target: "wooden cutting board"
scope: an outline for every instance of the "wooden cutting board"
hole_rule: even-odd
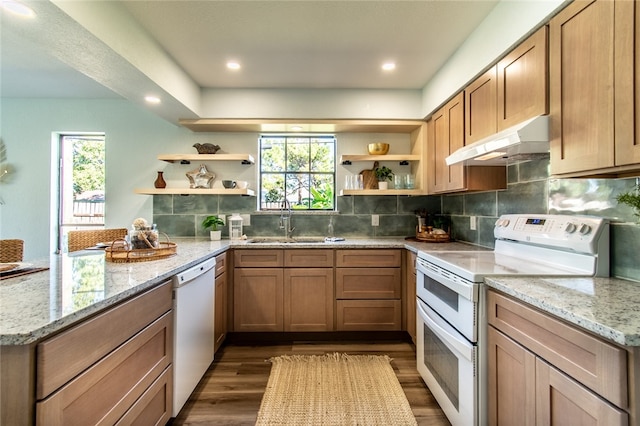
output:
[[[379,166],[379,162],[375,161],[372,169],[363,170],[359,173],[363,176],[364,189],[378,189],[378,182],[375,176],[374,170]]]

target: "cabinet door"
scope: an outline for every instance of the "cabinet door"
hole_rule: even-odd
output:
[[[550,92],[551,138],[550,145],[552,174],[559,174],[595,170],[614,166],[614,5],[621,2],[605,1],[576,1],[565,8],[550,21]]]
[[[548,113],[548,83],[547,26],[544,26],[513,50],[497,64],[497,106],[498,110],[497,121],[498,131],[506,129],[530,118]]]
[[[226,336],[228,328],[227,325],[227,273],[223,272],[215,277],[215,299],[214,318],[215,316],[214,325],[214,350],[217,351],[222,344]]]
[[[490,425],[503,426],[519,425],[526,426],[533,426],[535,422],[535,356],[530,352],[492,327],[488,327],[487,342],[488,353],[487,364],[487,385],[488,417]]]
[[[635,164],[640,164],[640,112],[640,1],[622,1],[615,4],[615,20],[616,26],[615,37],[615,78],[616,82],[615,91],[616,102],[615,111],[616,116],[615,129],[616,140],[615,149],[615,165],[620,166]]]
[[[301,268],[299,269],[285,269],[284,274],[284,331],[332,331],[334,327],[334,293],[333,268]]]
[[[234,331],[283,331],[283,270],[279,268],[235,268],[233,280],[234,284]]]
[[[417,279],[416,272],[416,254],[407,250],[406,255],[406,288],[404,309],[406,317],[406,323],[405,327],[413,342],[416,343],[416,283]]]
[[[581,425],[624,426],[628,425],[628,414],[604,400],[564,374],[552,367],[541,359],[536,358],[536,416],[540,425]]]
[[[497,132],[497,70],[495,66],[487,71],[468,86],[465,90],[465,121],[464,125],[465,131],[465,144],[468,145],[481,139]]]
[[[445,158],[458,149],[464,147],[464,93],[461,92],[432,116],[428,123],[427,154],[429,163],[428,168],[428,181],[429,193],[437,193],[464,188],[465,183],[464,176],[464,166],[460,164],[449,166],[445,163]]]

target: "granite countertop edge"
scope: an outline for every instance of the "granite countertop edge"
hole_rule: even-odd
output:
[[[120,280],[127,279],[134,282],[129,286],[85,307],[66,314],[60,314],[54,318],[41,318],[45,313],[29,311],[29,293],[39,287],[42,294],[51,292],[56,280],[61,281],[61,277],[51,278],[53,272],[46,271],[0,281],[0,346],[28,345],[41,340],[137,294],[154,287],[187,269],[199,263],[231,249],[258,249],[277,248],[292,249],[313,248],[317,249],[336,248],[354,249],[379,248],[395,248],[406,249],[416,253],[420,250],[488,250],[484,248],[461,242],[453,242],[446,244],[434,244],[409,241],[399,237],[389,238],[348,238],[344,241],[321,243],[268,243],[252,244],[247,240],[229,241],[231,240],[213,241],[197,238],[183,238],[171,239],[178,244],[178,255],[171,258],[155,261],[124,264],[106,264],[105,280]],[[51,270],[67,256],[73,255],[53,255],[48,259],[42,259],[31,262],[36,266],[51,266]],[[145,264],[151,266],[157,273],[146,274]],[[43,310],[50,307],[39,304],[38,308]],[[26,300],[11,300],[16,297],[24,297]],[[3,302],[2,296],[7,297]],[[93,252],[86,255],[97,254]]]

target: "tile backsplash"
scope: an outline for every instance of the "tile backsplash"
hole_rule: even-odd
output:
[[[437,196],[343,196],[337,198],[337,212],[293,212],[294,236],[326,236],[329,223],[333,223],[334,235],[345,237],[402,237],[414,235],[417,222],[414,211],[423,209],[436,216],[444,216],[451,222],[451,234],[454,239],[490,248],[494,246],[493,227],[496,220],[501,214],[522,213],[592,215],[611,219],[611,275],[640,281],[640,226],[630,207],[618,205],[615,199],[617,194],[631,190],[637,182],[637,178],[617,179],[555,179],[549,177],[549,159],[543,158],[507,166],[508,186],[507,190]],[[284,233],[279,228],[279,212],[256,212],[256,197],[217,195],[154,195],[153,200],[154,221],[162,231],[172,236],[205,236],[209,234],[200,225],[204,217],[211,214],[228,216],[235,212],[250,215],[250,223],[243,231],[249,236],[280,236]],[[379,227],[372,226],[372,215],[379,215]],[[476,230],[470,229],[471,216],[476,216]],[[223,237],[228,236],[228,227],[224,226]]]

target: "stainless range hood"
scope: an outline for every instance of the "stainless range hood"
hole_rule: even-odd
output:
[[[526,159],[549,153],[549,116],[544,115],[533,118],[457,150],[445,159],[447,166],[463,162],[467,164],[478,165],[504,165],[510,160]]]

